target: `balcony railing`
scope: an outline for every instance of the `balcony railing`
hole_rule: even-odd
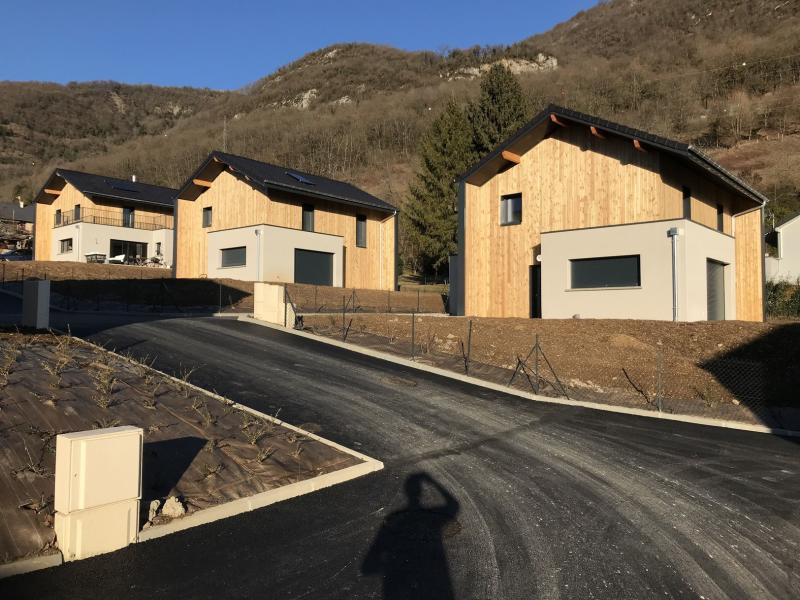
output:
[[[161,217],[142,216],[133,211],[132,215],[113,211],[82,208],[78,211],[74,210],[54,214],[54,227],[58,227],[82,222],[87,223],[147,230],[173,229],[173,215],[165,215]]]

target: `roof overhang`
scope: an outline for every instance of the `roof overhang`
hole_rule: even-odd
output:
[[[704,172],[738,195],[743,196],[754,205],[763,206],[769,199],[741,180],[693,146],[668,139],[551,104],[484,157],[458,179],[476,185],[482,185],[497,174],[515,165],[513,158],[521,156],[560,128],[574,126],[586,127],[597,138],[616,137],[629,140],[637,150],[645,152],[652,150],[665,153],[694,169]]]
[[[290,193],[295,193],[307,197],[360,207],[368,210],[390,214],[397,214],[398,210],[379,207],[340,196],[322,193],[305,187],[295,186],[257,179],[238,169],[212,152],[179,189],[177,198],[194,201],[213,184],[214,180],[224,171],[228,171],[244,181],[262,193],[268,196],[270,190],[277,190]]]

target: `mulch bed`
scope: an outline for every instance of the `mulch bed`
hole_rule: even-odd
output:
[[[54,543],[53,518],[55,447],[56,434],[122,425],[134,425],[144,428],[142,523],[146,521],[151,500],[179,496],[189,513],[358,464],[361,460],[271,421],[258,418],[216,398],[141,365],[64,335],[0,332],[0,563],[52,551]],[[300,426],[316,433],[319,427],[311,423]]]

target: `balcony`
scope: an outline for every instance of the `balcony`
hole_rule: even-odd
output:
[[[161,229],[173,229],[173,215],[164,215],[159,217],[149,216],[141,216],[134,211],[126,213],[116,211],[82,208],[78,210],[67,211],[54,214],[54,228],[77,223],[86,223],[129,228],[153,231]]]

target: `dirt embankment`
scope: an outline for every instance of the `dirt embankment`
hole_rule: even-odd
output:
[[[470,361],[506,370],[505,382],[517,365],[517,359],[527,357],[537,338],[541,346],[540,367],[547,377],[553,380],[544,358],[552,365],[552,370],[574,398],[603,401],[615,395],[620,402],[652,406],[659,397],[672,403],[675,411],[690,410],[694,404],[711,416],[725,417],[723,406],[743,408],[757,414],[756,420],[763,420],[761,412],[779,407],[794,410],[800,409],[800,361],[796,350],[800,347],[800,324],[795,322],[750,323],[737,321],[682,323],[624,320],[539,320],[417,316],[415,330],[415,352],[421,359],[435,361],[437,356],[456,357],[463,362],[463,353],[469,352]],[[388,350],[408,356],[411,352],[411,317],[403,315],[347,314],[348,341],[356,343],[369,337],[371,346],[380,341]],[[321,333],[336,336],[341,336],[341,315],[305,317],[305,325]],[[471,344],[467,349],[470,320],[472,324]]]

